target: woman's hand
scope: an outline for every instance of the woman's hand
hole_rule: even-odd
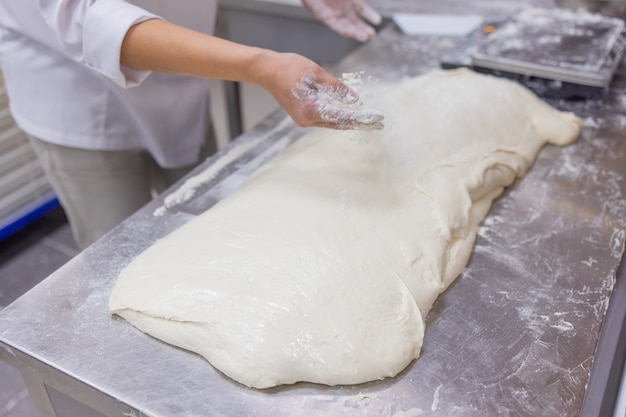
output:
[[[351,129],[364,130],[375,130],[383,128],[383,114],[376,110],[360,108],[360,103],[358,93],[309,59],[297,54],[268,52],[260,59],[259,66],[260,70],[257,83],[270,92],[273,96],[299,126],[306,127],[312,126],[345,130]]]

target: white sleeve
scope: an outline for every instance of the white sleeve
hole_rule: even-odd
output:
[[[129,28],[135,24],[150,19],[160,17],[124,0],[37,0],[40,11],[48,24],[57,36],[57,41],[63,51],[72,58],[104,76],[124,88],[132,87],[139,84],[149,75],[151,71],[137,70],[120,64],[120,57],[122,42]]]

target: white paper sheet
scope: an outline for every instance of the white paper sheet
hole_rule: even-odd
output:
[[[398,25],[403,32],[408,35],[440,35],[463,36],[469,33],[483,22],[483,17],[475,15],[451,15],[427,14],[395,13],[393,17],[394,22]]]

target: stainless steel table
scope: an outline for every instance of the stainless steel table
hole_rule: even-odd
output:
[[[498,199],[482,225],[470,262],[461,277],[438,299],[429,315],[422,356],[397,377],[356,386],[328,387],[304,383],[261,391],[246,388],[218,373],[201,357],[157,341],[107,312],[108,296],[118,273],[141,251],[227,195],[256,168],[304,133],[279,112],[266,119],[256,130],[237,139],[228,148],[206,162],[155,202],[151,203],[0,313],[0,357],[21,370],[42,416],[326,416],[558,416],[592,415],[599,406],[583,404],[592,367],[601,361],[595,354],[608,307],[624,305],[624,299],[609,303],[624,250],[626,227],[626,142],[622,134],[626,126],[626,95],[620,85],[604,102],[554,103],[576,111],[585,120],[582,137],[567,148],[549,146],[543,149],[527,176]],[[383,81],[423,73],[438,66],[438,58],[459,40],[445,37],[406,37],[390,24],[376,39],[342,60],[336,70],[362,71]]]

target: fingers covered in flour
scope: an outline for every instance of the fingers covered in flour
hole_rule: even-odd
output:
[[[260,67],[258,83],[270,92],[283,108],[300,127],[320,127],[345,130],[352,129],[373,130],[382,128],[383,115],[376,110],[364,108],[356,90],[346,83],[332,75],[316,63],[301,55],[288,53],[272,53],[270,58],[265,60]]]
[[[364,109],[356,91],[338,79],[333,77],[325,83],[323,77],[318,78],[312,73],[306,73],[294,89],[294,95],[312,114],[316,120],[312,123],[315,126],[343,130],[378,130],[383,128],[384,115],[379,111],[372,109]]]
[[[341,130],[379,130],[383,128],[384,115],[379,111],[372,109],[360,109],[344,108],[334,105],[326,103],[320,103],[318,108],[322,122],[321,127],[329,127]]]

